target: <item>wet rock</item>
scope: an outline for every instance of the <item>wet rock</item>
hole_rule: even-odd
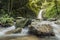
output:
[[[54,36],[54,34],[52,28],[49,24],[40,24],[40,22],[32,22],[30,26],[29,27],[29,33],[34,34],[38,36]]]
[[[60,20],[56,20],[58,21],[55,21],[55,23],[60,25]]]
[[[6,32],[6,34],[18,33],[20,33],[22,29],[23,28],[17,28],[17,29]]]
[[[16,27],[18,28],[19,27],[23,27],[21,28],[25,27],[26,23],[27,23],[28,19],[24,18],[20,18],[19,20],[19,17],[16,21]]]
[[[56,21],[58,19],[56,18],[50,18],[46,20],[50,21]]]

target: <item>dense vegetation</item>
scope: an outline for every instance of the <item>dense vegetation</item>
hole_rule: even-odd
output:
[[[44,16],[47,18],[59,18],[60,16],[60,0],[52,0],[48,2],[46,3],[48,3],[46,8],[46,12]]]
[[[60,16],[60,0],[0,0],[0,18],[1,16],[0,21],[1,19],[4,23],[6,20],[11,19],[12,22],[12,18],[15,19],[17,17],[32,18],[36,18],[38,14],[38,13],[40,10],[40,9],[44,8],[42,9],[46,9],[45,14],[43,16],[46,18],[59,18]],[[7,15],[7,17],[3,17],[6,16]],[[4,18],[5,20],[5,21],[3,20]],[[8,19],[7,18],[8,16]]]
[[[60,0],[0,0],[0,16],[2,16],[6,14],[9,14],[7,15],[15,18],[18,17],[22,16],[20,17],[32,18],[31,16],[34,16],[33,17],[33,18],[37,16],[38,13],[41,8],[45,8],[46,10],[46,14],[44,16],[48,18],[52,17],[56,17],[58,15],[59,15],[60,9]],[[31,15],[31,14],[32,14],[33,15]],[[56,14],[57,14],[57,15],[56,15]]]
[[[1,0],[1,3],[0,4],[1,4],[1,9],[0,9],[1,10],[0,12],[2,17],[4,14],[8,14],[10,16],[16,18],[16,17],[26,17],[26,18],[30,18],[30,17],[32,18],[31,16],[33,16],[33,19],[36,15],[34,13],[36,12],[34,12],[30,8],[28,8],[27,4],[28,4],[29,1],[27,0],[25,1],[25,0]],[[31,15],[32,14],[32,15]],[[28,16],[27,16],[28,15]]]

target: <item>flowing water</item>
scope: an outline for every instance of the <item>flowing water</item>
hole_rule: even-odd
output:
[[[38,14],[37,18],[41,20],[44,19],[42,17],[42,13],[44,10],[45,9],[41,9]]]
[[[53,28],[53,30],[57,39],[60,40],[60,25],[53,23],[51,25]]]
[[[24,36],[28,35],[29,28],[28,27],[22,28],[21,32],[14,34],[5,34],[9,31],[11,31],[16,29],[15,24],[17,23],[15,22],[14,21],[14,25],[10,27],[5,28],[1,28],[0,33],[0,37],[11,37],[20,36]]]
[[[11,26],[11,27],[1,29],[0,32],[0,36],[5,35],[6,32],[10,31],[15,29],[15,26]]]
[[[12,37],[23,36],[27,36],[28,35],[28,31],[29,31],[28,27],[26,28],[27,27],[23,28],[22,28],[21,32],[13,34],[6,34],[6,32],[11,31],[16,29],[16,27],[15,26],[11,26],[11,27],[4,28],[0,30],[0,38],[5,37]]]
[[[8,37],[6,36],[12,37],[16,37],[20,36],[20,37],[29,35],[28,34],[29,28],[22,28],[21,32],[19,33],[7,35],[4,36]]]
[[[17,29],[16,28],[15,26],[13,26],[0,30],[0,37],[6,37],[10,36],[11,37],[20,36],[24,36],[28,35],[28,31],[29,31],[28,27],[23,28],[21,32],[22,33],[10,34],[4,34],[7,32],[13,30]],[[50,21],[42,21],[38,24],[48,24],[52,26],[53,30],[54,34],[55,32],[55,37],[51,38],[53,37],[47,38],[41,38],[41,40],[57,40],[58,39],[59,40],[60,40],[60,25],[56,24],[54,23],[56,22]],[[41,9],[39,13],[37,18],[41,19],[39,20],[43,19],[42,16],[42,12],[45,10]],[[55,38],[56,38],[56,39],[55,39]]]
[[[23,34],[27,35],[29,30],[29,28],[27,27],[25,28],[23,28],[21,32],[21,34]]]
[[[48,24],[52,26],[53,30],[53,31],[55,34],[55,36],[56,40],[58,40],[56,39],[60,40],[60,25],[56,24],[54,23],[56,22],[50,21],[41,21],[40,25],[41,24]],[[42,12],[45,10],[41,9],[38,15],[38,17],[40,20],[43,19],[42,14]]]

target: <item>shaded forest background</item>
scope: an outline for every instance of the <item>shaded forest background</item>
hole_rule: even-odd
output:
[[[46,18],[54,18],[55,16],[55,18],[60,16],[60,0],[0,0],[0,17],[4,17],[7,16],[15,18],[18,17],[31,18],[36,18],[38,14],[38,13],[40,10],[40,9],[44,8],[42,9],[46,9],[45,14],[43,16]]]

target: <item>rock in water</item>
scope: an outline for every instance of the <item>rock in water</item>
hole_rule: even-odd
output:
[[[46,20],[50,21],[56,21],[58,19],[56,18],[50,18]]]
[[[58,20],[54,22],[56,23],[54,24],[59,24],[60,26],[60,20]]]
[[[17,29],[10,31],[6,32],[6,34],[18,33],[20,33],[22,29],[23,28],[17,28]]]
[[[54,36],[53,30],[51,26],[48,24],[40,24],[40,22],[35,22],[34,24],[33,22],[29,28],[30,31],[28,32],[34,34],[38,36]]]

